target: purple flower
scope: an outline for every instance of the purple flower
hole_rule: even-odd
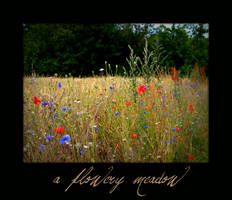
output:
[[[53,138],[51,137],[53,136],[49,135],[45,137],[47,138],[45,139],[51,140]]]
[[[81,156],[82,155],[86,153],[85,152],[80,150],[79,152]]]
[[[109,88],[112,92],[113,89],[111,85]]]
[[[59,88],[61,88],[61,82],[59,82],[58,85]]]
[[[44,145],[42,143],[39,148],[39,152],[40,151],[44,148]]]

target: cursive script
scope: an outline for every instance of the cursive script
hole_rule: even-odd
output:
[[[170,177],[166,176],[164,178],[165,172],[159,177],[150,177],[152,176],[144,177],[137,177],[133,182],[133,184],[138,184],[137,191],[137,195],[141,197],[147,195],[145,194],[140,194],[139,190],[141,186],[142,182],[144,184],[162,184],[167,183],[167,186],[173,187],[174,186],[185,176],[190,169],[190,166],[189,166],[184,169],[187,169],[185,173],[178,179],[178,176],[174,175]]]
[[[112,193],[118,186],[124,182],[124,176],[120,178],[113,176],[111,176],[109,175],[113,169],[113,166],[112,166],[108,168],[109,170],[107,174],[103,177],[99,175],[92,176],[89,174],[93,171],[94,167],[92,165],[86,172],[86,168],[85,168],[73,179],[69,185],[65,190],[66,193],[70,187],[74,184],[80,184],[80,185],[89,183],[90,186],[95,187],[102,183],[105,184],[110,184],[114,186],[110,189],[109,193]]]

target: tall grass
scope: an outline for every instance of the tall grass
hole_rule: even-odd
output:
[[[136,87],[144,84],[146,79],[139,77],[136,78],[136,85],[133,92],[131,86],[131,78],[115,76],[84,78],[37,77],[33,80],[32,77],[24,77],[24,161],[27,162],[187,162],[208,162],[208,87],[207,80],[199,81],[193,81],[188,78],[182,78],[182,84],[175,83],[167,72],[158,78],[153,77],[147,86],[147,90],[141,95],[135,93]],[[60,144],[60,138],[68,134],[72,140],[64,144]],[[64,127],[64,131],[61,135],[53,130],[57,127]],[[42,103],[35,104],[32,99],[36,96]],[[189,104],[193,105],[194,110],[189,110]],[[42,105],[43,101],[51,103],[47,105]],[[177,132],[172,130],[177,127],[180,128]],[[49,135],[53,137],[49,140],[45,137]],[[159,89],[155,86],[159,80]],[[193,156],[193,160],[189,160],[189,156]],[[58,83],[61,83],[61,88],[58,87]],[[65,106],[68,110],[62,111]],[[128,105],[125,101],[131,102]],[[43,146],[39,150],[41,143]],[[136,101],[133,100],[136,95]]]

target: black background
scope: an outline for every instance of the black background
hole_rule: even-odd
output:
[[[198,198],[212,194],[220,193],[221,189],[226,183],[221,179],[229,174],[229,171],[219,171],[219,156],[217,141],[218,143],[219,133],[222,129],[216,125],[216,86],[215,82],[216,78],[215,71],[218,61],[216,58],[216,46],[218,39],[217,18],[212,15],[192,17],[192,15],[178,17],[174,17],[170,15],[152,17],[147,15],[132,18],[130,14],[120,18],[117,14],[108,18],[103,15],[99,18],[92,16],[87,18],[82,16],[76,17],[56,17],[52,16],[46,17],[37,17],[30,15],[26,16],[22,14],[17,16],[15,23],[15,44],[17,45],[16,54],[16,69],[17,73],[16,78],[16,96],[17,104],[16,108],[17,112],[16,119],[16,157],[15,170],[11,171],[14,175],[10,179],[10,183],[7,187],[10,191],[18,196],[34,198],[35,197],[46,197],[51,194],[53,198],[58,197],[68,197],[72,199],[91,199],[117,199],[122,198],[133,199],[143,199],[137,196],[136,192],[138,185],[133,185],[132,182],[137,176],[160,176],[165,171],[168,176],[176,175],[179,177],[183,175],[185,171],[185,167],[190,166],[190,170],[182,180],[175,186],[171,188],[162,183],[161,185],[155,184],[143,184],[140,188],[140,192],[147,195],[142,198],[149,199],[162,198],[168,196],[172,198],[181,197],[187,198],[192,197]],[[70,163],[64,164],[60,163],[56,164],[50,163],[23,163],[23,108],[21,103],[23,98],[22,92],[23,86],[22,80],[23,74],[23,45],[21,24],[27,20],[37,22],[82,22],[86,21],[109,22],[137,22],[160,23],[164,22],[189,23],[193,22],[200,23],[209,23],[210,54],[209,81],[209,116],[209,163],[183,163],[157,164],[149,163],[145,164],[133,163],[101,163],[97,164],[85,163]],[[111,194],[108,193],[112,186],[101,184],[97,187],[93,188],[86,184],[83,185],[75,184],[65,193],[64,191],[73,179],[85,168],[89,168],[90,166],[94,166],[94,170],[90,174],[104,176],[108,171],[108,167],[113,166],[114,168],[110,175],[120,177],[125,176],[125,182],[118,186],[118,188]],[[58,176],[62,177],[61,178],[60,184],[54,184],[53,179]]]

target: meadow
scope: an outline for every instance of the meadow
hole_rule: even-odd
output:
[[[61,77],[35,77],[24,76],[23,81],[24,110],[23,117],[24,124],[23,141],[23,162],[137,162],[159,162],[163,163],[172,162],[208,162],[208,82],[207,78],[201,80],[188,77],[176,80],[170,72],[161,73],[160,77],[152,76],[150,82],[146,83],[144,77],[137,77],[135,86],[131,88],[131,78],[119,76],[96,76],[87,78]]]

